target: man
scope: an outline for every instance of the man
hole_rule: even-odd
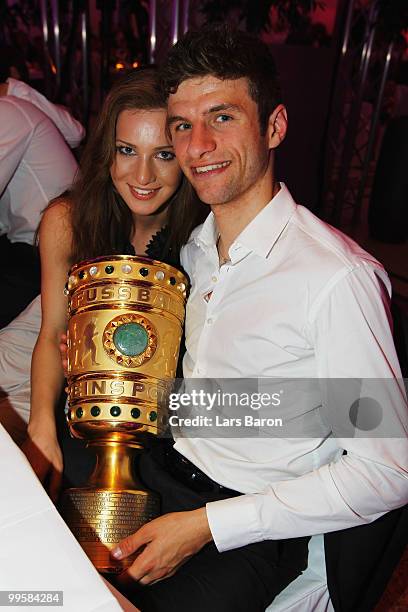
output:
[[[10,60],[0,54],[0,158],[0,254],[4,265],[1,273],[2,289],[8,299],[2,300],[0,311],[0,329],[20,313],[39,292],[40,286],[39,260],[33,247],[34,235],[40,220],[40,215],[50,200],[70,187],[78,166],[67,144],[77,147],[84,135],[84,130],[80,123],[73,118],[67,110],[52,103],[25,83],[9,77],[12,71]]]
[[[209,204],[212,211],[203,226],[195,230],[181,257],[192,283],[187,307],[184,376],[212,379],[279,377],[284,380],[303,379],[311,382],[298,401],[282,405],[282,415],[301,427],[301,435],[283,437],[192,437],[180,426],[174,450],[144,467],[145,482],[162,494],[165,515],[149,523],[121,543],[113,553],[118,559],[142,550],[126,574],[142,585],[133,597],[142,610],[186,610],[247,611],[264,610],[274,597],[304,569],[308,536],[370,523],[408,500],[407,414],[404,395],[396,379],[401,376],[389,326],[389,283],[382,266],[355,243],[294,203],[287,188],[274,177],[274,152],[285,136],[288,118],[281,100],[274,64],[266,46],[247,35],[222,29],[188,33],[171,51],[161,74],[168,94],[169,127],[178,161],[202,200]],[[365,389],[366,379],[390,379],[392,390],[381,386],[383,421],[390,424],[390,439],[369,437],[360,421],[365,411],[349,403],[349,379],[358,379]],[[344,394],[332,393],[331,381],[342,378]]]

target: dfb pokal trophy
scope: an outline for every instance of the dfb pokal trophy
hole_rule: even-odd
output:
[[[72,436],[86,440],[96,453],[96,466],[86,486],[65,490],[62,500],[62,514],[73,533],[97,569],[102,572],[120,572],[133,561],[134,555],[123,561],[114,560],[109,551],[122,539],[159,514],[159,497],[143,486],[135,472],[135,457],[148,442],[149,434],[158,435],[165,431],[167,423],[167,399],[175,376],[184,317],[187,279],[179,270],[167,264],[141,257],[117,255],[99,258],[77,264],[71,269],[66,291],[68,295],[68,423]]]

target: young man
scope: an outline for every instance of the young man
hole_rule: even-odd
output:
[[[181,259],[193,282],[187,306],[184,376],[212,379],[279,377],[284,380],[308,380],[307,392],[295,394],[299,401],[282,404],[282,416],[300,426],[300,436],[240,438],[191,438],[181,427],[169,459],[160,458],[144,472],[148,484],[162,493],[165,515],[149,523],[120,544],[114,555],[120,558],[144,547],[127,574],[145,588],[134,597],[144,610],[262,611],[304,567],[308,536],[372,522],[391,509],[402,506],[408,499],[407,413],[404,396],[397,381],[400,373],[390,330],[388,279],[381,265],[355,243],[294,202],[287,188],[274,177],[274,151],[286,135],[287,115],[281,100],[274,64],[266,46],[247,35],[222,29],[188,34],[171,51],[162,74],[168,97],[169,126],[179,164],[202,200],[210,205],[212,211],[203,226],[194,231]],[[361,423],[363,409],[350,404],[349,380],[358,378],[363,386],[366,379],[387,379],[396,383],[381,386],[383,421],[390,424],[388,440],[348,426]],[[342,378],[341,393],[333,392],[330,381]],[[378,421],[369,410],[368,428],[375,429]]]

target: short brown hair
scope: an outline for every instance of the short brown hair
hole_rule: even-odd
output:
[[[258,106],[258,113],[261,131],[265,132],[270,114],[282,100],[282,95],[275,63],[271,53],[267,45],[253,35],[233,29],[228,26],[207,26],[197,31],[189,32],[180,39],[170,51],[168,56],[160,71],[160,81],[166,97],[170,94],[175,92],[180,84],[187,79],[211,75],[221,79],[228,79],[233,80],[241,78],[248,78],[249,94]]]

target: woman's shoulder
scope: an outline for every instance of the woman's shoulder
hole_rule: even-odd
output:
[[[51,201],[43,213],[40,226],[40,230],[43,230],[44,226],[53,226],[70,229],[71,223],[71,203],[68,197],[61,196]]]
[[[71,216],[71,207],[69,198],[63,197],[54,199],[45,210],[42,217],[39,228],[39,239],[40,247],[45,244],[55,248],[66,255],[70,252],[71,248],[72,233]]]

